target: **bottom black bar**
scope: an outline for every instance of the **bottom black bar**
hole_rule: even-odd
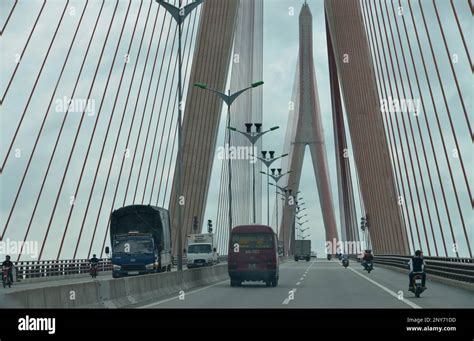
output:
[[[40,310],[27,310],[5,309],[0,311],[0,337],[1,341],[22,338],[55,338],[91,336],[104,333],[109,336],[117,335],[122,337],[126,335],[145,337],[149,332],[170,328],[186,333],[185,329],[190,329],[205,328],[230,328],[234,329],[257,328],[273,329],[290,328],[325,330],[337,331],[336,339],[340,340],[339,336],[346,334],[363,333],[359,335],[408,337],[417,338],[442,338],[457,340],[459,335],[466,336],[472,341],[474,334],[472,309],[415,310],[343,309],[336,310],[310,309],[279,309],[275,310],[255,309],[195,309],[183,309],[179,310],[163,309],[134,310],[130,309],[104,310],[93,309],[61,310],[44,309]]]

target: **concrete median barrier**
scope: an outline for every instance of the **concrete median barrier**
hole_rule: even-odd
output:
[[[158,274],[128,277],[116,279],[91,280],[86,282],[56,285],[52,282],[48,282],[42,287],[11,291],[7,289],[0,292],[0,308],[121,308],[152,299],[156,299],[170,295],[177,294],[182,290],[187,290],[225,280],[228,276],[226,263],[216,266],[186,270],[182,272],[177,271]]]

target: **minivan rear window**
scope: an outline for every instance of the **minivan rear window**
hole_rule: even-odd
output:
[[[254,233],[250,233],[246,234],[247,233],[239,234],[241,233],[232,235],[232,245],[239,244],[239,249],[271,249],[274,247],[273,242],[273,237],[271,234],[265,233],[258,234]]]

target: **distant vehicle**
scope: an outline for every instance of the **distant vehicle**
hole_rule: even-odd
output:
[[[315,251],[311,251],[311,258],[317,258],[317,253]]]
[[[229,238],[228,267],[228,271],[231,282],[231,286],[240,286],[243,281],[264,281],[267,287],[274,287],[278,286],[279,272],[278,241],[276,236],[271,227],[264,225],[246,225],[234,227]]]
[[[111,213],[110,233],[112,252],[113,277],[117,278],[122,276],[135,275],[167,271],[171,271],[171,235],[169,214],[167,210],[162,208],[148,205],[131,205],[117,209]],[[108,247],[105,253],[109,253]]]
[[[204,266],[211,266],[218,263],[218,256],[214,241],[214,236],[211,232],[206,234],[194,234],[188,235],[188,249],[183,252],[186,253],[187,263],[187,268],[192,268]]]
[[[295,240],[294,255],[294,259],[295,261],[302,260],[310,261],[311,255],[311,240]]]
[[[348,267],[349,263],[349,259],[347,258],[343,258],[342,261],[342,265],[346,268]]]

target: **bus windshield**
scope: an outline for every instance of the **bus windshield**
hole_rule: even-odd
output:
[[[254,233],[240,233],[232,235],[232,245],[239,244],[239,249],[271,249],[274,247],[273,242],[273,236],[268,233],[262,233],[258,234]]]

